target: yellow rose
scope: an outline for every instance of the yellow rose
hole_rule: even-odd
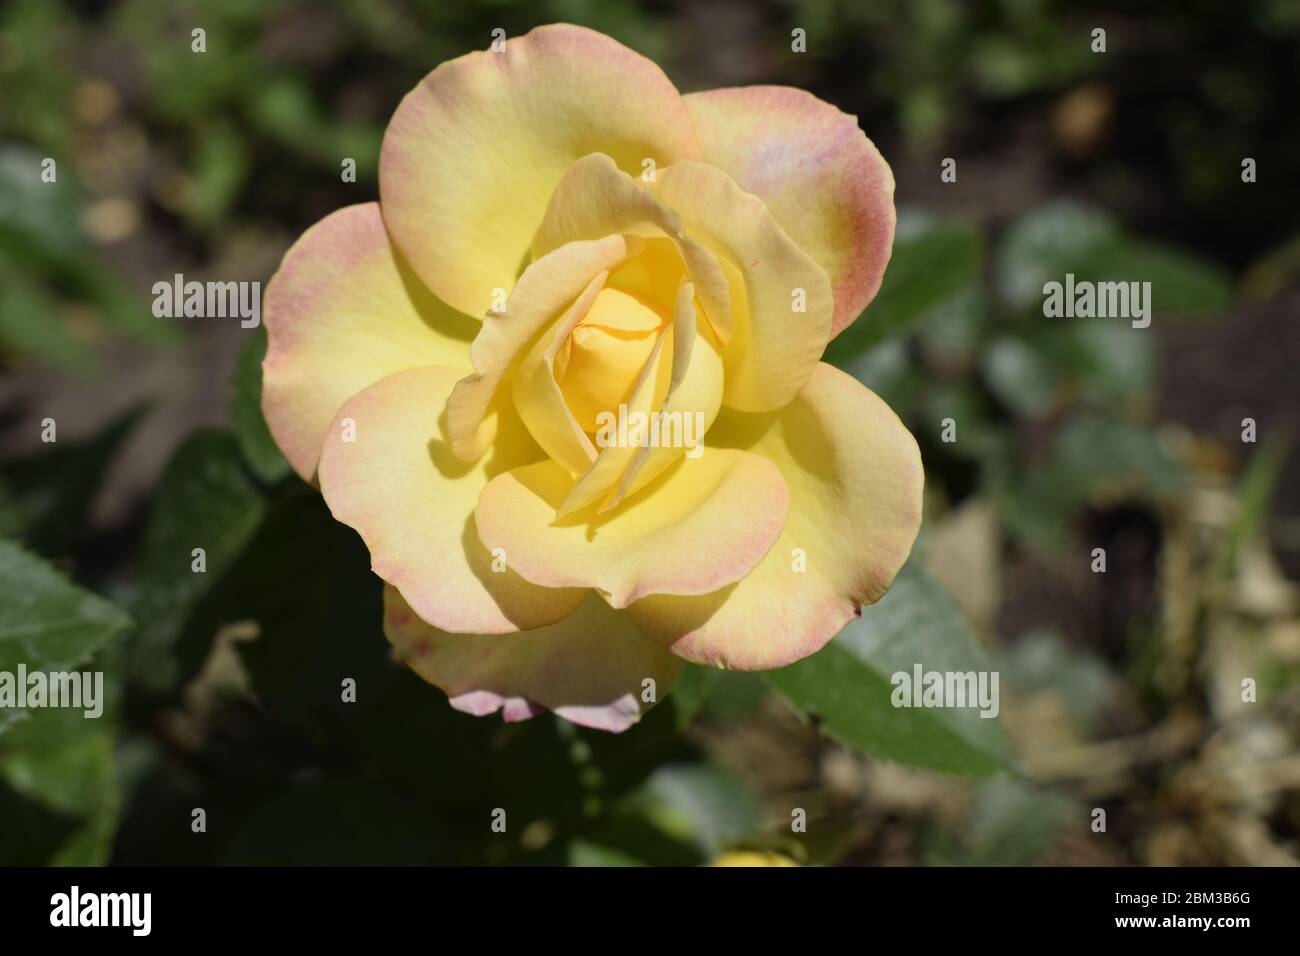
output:
[[[766,851],[731,851],[719,855],[708,864],[712,867],[798,867],[797,863],[788,857],[774,852]]]
[[[681,95],[656,65],[597,32],[555,24],[439,66],[404,98],[386,131],[380,158],[380,201],[343,208],[310,228],[289,251],[267,290],[263,412],[279,445],[302,478],[316,482],[335,517],[360,532],[385,587],[385,634],[410,665],[464,711],[524,720],[544,708],[578,724],[621,731],[666,694],[685,660],[746,671],[780,667],[817,651],[866,605],[882,597],[907,557],[919,527],[922,475],[917,445],[889,407],[854,379],[819,361],[826,346],[875,296],[889,255],[895,222],[891,171],[852,118],[799,89],[760,86]]]

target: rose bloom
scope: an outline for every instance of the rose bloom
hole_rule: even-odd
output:
[[[621,732],[666,694],[686,662],[743,670],[779,668],[815,652],[891,585],[919,530],[923,476],[916,442],[887,405],[851,377],[819,361],[828,342],[855,319],[879,289],[895,226],[892,172],[853,118],[796,88],[749,87],[681,95],[656,65],[598,32],[554,24],[440,65],[404,98],[388,126],[379,158],[379,201],[342,208],[310,228],[289,250],[267,290],[263,409],[271,431],[297,473],[318,485],[334,517],[358,531],[385,586],[385,633],[400,655],[462,711],[520,721],[547,709],[577,724]]]

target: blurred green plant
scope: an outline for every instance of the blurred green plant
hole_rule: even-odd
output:
[[[630,732],[615,738],[542,717],[518,726],[464,716],[395,660],[381,631],[380,592],[363,546],[290,471],[260,416],[261,332],[241,354],[226,430],[191,435],[168,466],[139,548],[112,569],[128,618],[84,586],[103,589],[83,556],[90,503],[135,419],[129,415],[91,439],[13,465],[0,480],[0,535],[0,571],[0,662],[65,659],[105,670],[113,706],[91,727],[77,714],[45,710],[0,723],[0,812],[7,821],[0,862],[697,864],[730,848],[770,846],[810,864],[837,861],[852,823],[798,836],[771,824],[751,778],[720,762],[707,731],[760,722],[783,700],[870,768],[894,763],[976,776],[970,804],[954,822],[928,822],[921,859],[945,864],[1010,864],[1037,861],[1073,806],[1058,793],[1008,776],[1017,763],[999,722],[956,711],[897,710],[888,706],[890,674],[922,659],[928,669],[999,670],[1017,695],[1055,689],[1080,728],[1093,728],[1107,680],[1102,663],[1050,634],[1030,634],[988,661],[959,611],[914,558],[890,593],[814,657],[764,677],[690,666],[668,699]],[[158,343],[171,336],[83,235],[88,200],[76,183],[82,160],[99,142],[78,115],[83,82],[111,73],[131,133],[148,138],[147,162],[131,174],[140,206],[167,223],[158,236],[205,260],[235,226],[272,230],[335,205],[340,156],[356,158],[360,185],[373,193],[381,129],[398,98],[439,61],[488,44],[492,27],[516,36],[540,21],[583,21],[667,63],[684,55],[679,21],[631,2],[505,1],[488,5],[352,0],[326,7],[300,0],[229,0],[188,15],[153,0],[128,0],[93,16],[70,4],[17,0],[0,10],[0,349],[75,372],[94,368],[92,309],[110,330]],[[1167,501],[1187,485],[1183,455],[1152,415],[1158,367],[1150,331],[1112,320],[1048,320],[1037,314],[1048,278],[1151,280],[1158,325],[1215,315],[1233,301],[1231,276],[1194,255],[1132,236],[1114,217],[1074,202],[1049,202],[1019,217],[992,244],[977,226],[903,210],[893,256],[878,298],[825,356],[881,393],[914,429],[925,453],[931,509],[986,496],[1016,546],[1063,549],[1086,508],[1120,500]],[[866,87],[893,111],[911,146],[933,146],[958,129],[967,104],[1032,105],[1095,74],[1099,63],[1059,1],[1019,0],[975,7],[952,0],[808,0],[768,12],[809,29],[809,58],[789,63],[781,30],[772,44],[790,70],[852,68],[845,96]],[[1143,120],[1169,148],[1171,177],[1228,216],[1254,216],[1270,194],[1230,191],[1240,157],[1261,144],[1294,157],[1294,131],[1271,131],[1266,67],[1245,62],[1237,75],[1191,60],[1192,80]],[[1226,570],[1262,522],[1282,451],[1264,445],[1239,485],[1241,512],[1219,552]],[[1278,48],[1300,36],[1300,18],[1281,0],[1252,9]],[[1255,276],[1265,293],[1294,273],[1294,248],[1284,247]],[[1203,39],[1237,9],[1211,12],[1170,19]],[[120,76],[92,57],[101,35],[130,54]],[[209,811],[206,840],[181,840],[196,804]],[[201,24],[208,36],[203,70],[195,70],[189,30]],[[45,156],[60,160],[56,185],[39,180]],[[494,809],[509,808],[507,833],[490,830]],[[357,703],[340,700],[343,679],[357,680]],[[944,418],[956,421],[957,442],[939,439]],[[192,572],[193,548],[204,547],[205,572]]]
[[[266,344],[259,334],[241,355],[230,412],[233,431],[197,432],[175,453],[154,504],[129,604],[138,623],[110,642],[128,677],[124,725],[84,737],[86,750],[68,756],[82,776],[123,761],[125,813],[118,842],[123,859],[237,863],[396,862],[700,863],[728,849],[774,845],[755,796],[697,746],[692,726],[747,718],[765,708],[771,688],[830,736],[871,757],[958,774],[997,776],[1016,768],[1001,724],[969,710],[892,708],[890,675],[921,661],[927,670],[986,671],[994,667],[941,587],[912,561],[889,592],[818,654],[768,675],[731,674],[690,666],[675,692],[641,724],[616,739],[544,717],[517,727],[466,717],[394,660],[381,631],[379,588],[362,545],[287,468],[260,417],[260,364]],[[1147,250],[1103,216],[1055,205],[1013,224],[996,250],[992,285],[984,285],[982,237],[970,228],[907,215],[881,297],[837,348],[838,361],[893,402],[926,447],[932,484],[950,499],[963,493],[950,465],[965,461],[1013,534],[1037,545],[1059,544],[1080,508],[1104,496],[1173,493],[1183,476],[1177,458],[1142,420],[1155,372],[1141,331],[1093,320],[1065,323],[1033,318],[1031,288],[1060,267],[1076,269],[1101,245]],[[1059,800],[1020,789],[1023,812],[1010,813],[994,796],[973,837],[929,852],[954,863],[1027,859],[1044,838],[999,828],[1021,824],[1040,834],[1059,816]],[[48,799],[31,776],[28,789],[5,795],[48,847],[66,846],[93,821],[99,859],[118,810],[70,804],[52,777]],[[12,528],[70,554],[76,531],[46,532],[24,474],[52,474],[33,465],[14,472],[4,514],[30,515]],[[179,757],[155,745],[151,724],[160,709],[190,715],[193,754]],[[208,841],[163,841],[153,824],[160,814],[186,825],[196,786],[209,816]],[[103,470],[130,421],[81,446],[49,453]],[[844,846],[845,834],[788,848],[806,862],[832,862]],[[1007,661],[1009,679],[1031,692],[1045,665],[1026,657]],[[1221,304],[1230,294],[1218,271],[1204,270],[1202,303]],[[948,449],[932,439],[945,415],[957,419],[960,439]],[[1047,444],[1027,459],[1017,436],[1047,426]],[[213,772],[208,722],[222,725],[222,771]],[[509,807],[509,838],[491,832],[491,813]],[[343,679],[357,681],[357,703],[341,701]],[[1165,254],[1178,270],[1198,270],[1195,259]],[[205,573],[191,571],[195,547],[205,548]],[[1061,249],[1061,233],[1081,238],[1078,248]],[[34,758],[10,745],[15,767]],[[66,491],[68,502],[86,500],[85,487]]]
[[[131,622],[119,608],[68,581],[60,572],[12,541],[0,540],[0,581],[4,584],[0,607],[0,672],[16,682],[19,665],[41,672],[85,670],[104,672],[105,699],[100,717],[86,718],[82,710],[49,707],[0,710],[0,804],[13,816],[0,843],[0,865],[45,863],[93,865],[106,863],[116,827],[119,799],[113,762],[119,672],[112,642]]]
[[[96,331],[71,320],[68,306],[80,303],[113,330],[156,345],[175,341],[174,330],[154,319],[141,300],[102,261],[81,231],[82,200],[66,163],[53,182],[42,181],[43,156],[32,147],[0,142],[0,349],[19,357],[35,358],[68,372],[86,373],[97,366],[89,339]]]
[[[890,290],[892,264],[882,287],[883,312],[877,313],[879,299],[830,348],[826,357],[881,394],[909,424],[927,454],[928,471],[951,501],[978,490],[994,500],[1004,525],[1020,542],[1040,549],[1059,549],[1067,543],[1070,525],[1087,505],[1133,497],[1158,502],[1182,488],[1182,464],[1149,415],[1156,384],[1154,329],[1167,322],[1203,320],[1226,309],[1233,299],[1232,283],[1223,270],[1192,255],[1131,236],[1108,214],[1059,200],[1030,211],[1009,225],[997,245],[988,282],[980,268],[978,234],[952,246],[960,228],[903,211],[895,257],[901,265],[892,282],[941,288],[942,296],[910,291],[914,304],[899,311],[902,294]],[[1154,328],[1135,328],[1125,318],[1061,319],[1042,316],[1043,286],[1072,272],[1079,281],[1150,281]],[[947,252],[927,265],[911,261],[917,250],[945,248]],[[947,262],[962,282],[934,277]],[[871,328],[878,323],[893,337],[880,343]],[[944,422],[952,421],[955,440],[943,441]]]

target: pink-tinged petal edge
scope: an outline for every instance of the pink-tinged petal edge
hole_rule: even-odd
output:
[[[877,294],[891,253],[896,220],[893,171],[859,127],[856,118],[804,91],[777,85],[717,89],[684,96],[696,128],[704,161],[725,169],[742,188],[763,198],[789,236],[830,274],[835,305],[831,333],[834,337],[855,320]]]
[[[447,308],[422,285],[391,246],[376,202],[341,208],[313,225],[290,247],[266,289],[264,315],[269,345],[263,365],[262,409],[271,434],[295,471],[306,481],[314,481],[321,447],[338,408],[349,398],[393,372],[426,365],[469,367],[470,341],[479,324]]]
[[[455,633],[506,634],[555,622],[567,616],[583,598],[583,591],[535,587],[508,568],[499,574],[493,567],[493,556],[479,543],[472,516],[476,500],[494,470],[539,454],[516,419],[499,433],[495,454],[468,468],[458,460],[440,434],[437,420],[461,372],[439,366],[406,370],[385,378],[345,401],[322,449],[319,472],[322,495],[335,518],[358,532],[369,549],[374,573],[399,589],[412,608],[429,623]]]
[[[448,694],[451,707],[471,715],[485,716],[499,711],[506,722],[525,720],[549,710],[572,723],[617,733],[630,727],[667,694],[684,666],[681,660],[639,633],[623,613],[614,610],[594,594],[589,594],[570,617],[548,626],[511,635],[459,635],[438,631],[415,614],[391,585],[384,588],[384,629],[388,640],[416,673]],[[646,702],[642,697],[647,677],[655,681],[654,701]]]
[[[495,288],[510,292],[556,183],[574,161],[595,151],[610,154],[623,169],[639,175],[645,157],[661,166],[700,155],[693,125],[677,90],[657,64],[595,30],[567,24],[550,24],[506,41],[501,52],[477,51],[440,64],[402,100],[386,131],[380,154],[379,185],[384,217],[392,236],[430,288],[453,307],[477,317],[491,308]]]
[[[710,436],[768,457],[778,465],[790,489],[790,512],[781,536],[758,566],[734,585],[711,594],[680,598],[646,597],[626,610],[639,629],[687,660],[704,665],[749,671],[777,669],[818,651],[867,605],[882,598],[908,557],[920,527],[924,478],[919,450],[912,435],[885,402],[846,373],[822,363],[793,403],[767,419],[720,417]],[[805,557],[802,566],[794,564],[795,548]]]

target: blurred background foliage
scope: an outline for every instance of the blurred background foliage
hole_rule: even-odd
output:
[[[452,863],[697,864],[738,849],[777,853],[803,864],[1293,864],[1300,861],[1300,459],[1295,450],[1300,250],[1294,171],[1300,167],[1300,7],[1290,0],[1066,3],[1062,0],[738,0],[417,2],[413,0],[212,0],[208,2],[11,0],[0,9],[0,360],[0,669],[92,667],[106,672],[110,699],[100,721],[52,710],[0,714],[0,863]],[[683,90],[754,83],[801,85],[858,117],[898,177],[899,234],[881,295],[826,355],[887,399],[918,436],[927,466],[926,522],[917,550],[893,591],[817,656],[769,676],[690,669],[666,701],[629,733],[611,738],[544,717],[517,726],[466,717],[392,659],[380,632],[379,589],[360,543],[286,467],[259,416],[261,330],[153,318],[147,290],[173,275],[266,281],[290,241],[333,208],[375,198],[377,148],[394,105],[437,62],[556,19],[605,31],[660,62]],[[996,668],[1002,676],[1002,718],[888,707],[888,674],[921,658],[930,669]],[[1041,284],[1064,275],[1152,281],[1155,315],[1149,330],[1108,319],[1043,319]],[[207,573],[190,572],[190,549],[203,542]],[[1241,182],[1242,158],[1257,160],[1258,183]],[[357,680],[357,703],[341,703],[340,681]],[[490,832],[495,807],[508,811],[507,834]],[[57,161],[57,184],[40,182],[43,158]],[[206,29],[207,53],[191,53],[192,28]],[[939,180],[943,158],[957,159],[957,182]],[[1107,53],[1091,52],[1093,28],[1107,29]],[[341,182],[342,158],[356,159],[357,183]],[[1107,810],[1107,832],[1091,832],[1094,807]],[[206,810],[207,833],[191,832],[193,808]],[[1258,700],[1242,702],[1242,678],[1257,681]],[[58,443],[40,442],[46,418],[57,422]],[[806,31],[807,53],[790,51],[795,28]],[[1093,573],[1093,548],[1106,549],[1106,573]],[[1257,422],[1258,442],[1242,441],[1245,417]]]

